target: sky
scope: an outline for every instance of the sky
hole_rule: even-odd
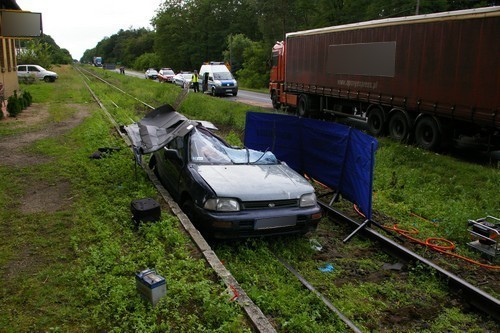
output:
[[[42,12],[43,33],[51,36],[59,47],[67,49],[71,54],[72,58],[80,60],[86,50],[94,48],[99,41],[116,33],[121,29],[125,30],[143,28],[153,29],[150,22],[164,0],[120,0],[116,1],[110,0],[88,0],[84,1],[68,0],[16,0],[16,2],[23,11]]]

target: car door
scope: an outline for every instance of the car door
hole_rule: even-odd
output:
[[[18,77],[25,77],[29,76],[27,70],[27,66],[23,65],[19,65],[17,68],[17,70],[18,74],[17,72]]]
[[[40,70],[35,66],[27,66],[27,69],[28,75],[33,75],[40,79],[42,74]]]
[[[180,189],[182,169],[186,163],[186,154],[185,150],[184,137],[176,137],[175,139],[168,143],[166,147],[159,152],[155,154],[157,161],[157,172],[162,183],[175,200],[178,200],[180,193]],[[177,151],[179,158],[173,157],[171,151],[173,150]],[[166,152],[170,149],[170,153]]]

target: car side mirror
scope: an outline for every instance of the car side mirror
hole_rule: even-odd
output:
[[[212,78],[210,75],[209,80],[213,81],[214,80],[213,77]]]
[[[165,158],[176,161],[177,162],[181,164],[183,164],[183,160],[178,151],[174,149],[169,149],[165,148],[164,150]]]

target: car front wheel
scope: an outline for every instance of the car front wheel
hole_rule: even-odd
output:
[[[194,203],[190,200],[188,199],[183,203],[182,208],[183,211],[189,219],[193,224],[195,223],[194,218]]]

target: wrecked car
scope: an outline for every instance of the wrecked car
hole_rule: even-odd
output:
[[[138,155],[151,154],[149,165],[164,186],[197,228],[207,237],[221,239],[305,233],[315,230],[321,217],[321,210],[317,203],[314,189],[308,181],[269,151],[262,152],[246,148],[232,147],[214,133],[215,127],[209,122],[190,120],[178,113],[169,105],[164,105],[148,114],[140,121],[124,128],[133,143],[134,150]]]

